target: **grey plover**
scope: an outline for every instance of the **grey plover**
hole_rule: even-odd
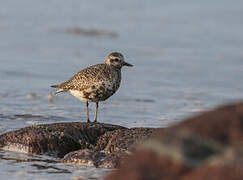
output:
[[[124,61],[124,58],[122,54],[117,52],[113,52],[107,56],[103,64],[97,64],[86,68],[75,74],[72,78],[65,82],[58,85],[52,85],[53,88],[58,88],[56,93],[65,92],[70,92],[74,96],[80,100],[86,102],[86,109],[87,121],[90,122],[89,117],[89,112],[88,108],[89,102],[95,102],[96,106],[95,117],[94,122],[97,122],[98,104],[100,101],[104,101],[114,94],[118,89],[120,85],[121,79],[121,68],[124,66],[134,66]]]

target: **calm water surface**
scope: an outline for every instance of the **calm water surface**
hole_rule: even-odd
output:
[[[195,1],[191,0],[179,1],[158,0],[154,1],[137,0],[116,2],[108,0],[98,2],[71,0],[34,1],[28,0],[10,0],[1,2],[0,13],[0,134],[5,132],[34,124],[73,121],[85,121],[85,104],[76,99],[68,94],[60,94],[54,97],[53,103],[48,103],[48,94],[54,91],[48,86],[68,80],[73,74],[90,65],[103,62],[105,56],[112,51],[118,51],[124,54],[127,61],[134,64],[134,68],[123,68],[122,83],[118,93],[105,102],[100,104],[99,121],[131,127],[165,127],[191,115],[223,103],[243,99],[243,93],[242,73],[243,67],[243,23],[243,2],[239,0],[231,1],[223,0],[207,1]],[[0,179],[71,179],[76,176],[91,179],[102,177],[108,170],[69,165],[59,164],[57,159],[41,156],[32,156],[24,154],[0,151]],[[76,27],[82,28],[86,30],[98,30],[101,34],[71,33],[69,30]],[[28,93],[36,93],[36,98],[29,98]],[[90,105],[90,112],[93,117],[94,106]]]

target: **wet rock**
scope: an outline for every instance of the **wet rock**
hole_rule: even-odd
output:
[[[93,150],[89,149],[80,150],[67,154],[62,160],[62,162],[67,163],[73,163],[85,165],[85,164],[94,166],[98,167],[109,168],[117,168],[122,164],[124,157],[128,156],[131,152],[135,150],[135,145],[141,143],[155,135],[158,130],[162,130],[160,128],[156,129],[157,128],[134,128],[130,129],[119,129],[112,131],[108,132],[108,131],[98,138],[96,145]]]
[[[176,125],[162,130],[158,132],[156,137],[140,145],[137,149],[124,163],[120,169],[109,175],[106,179],[109,180],[127,179],[126,180],[169,179],[242,179],[243,175],[243,143],[243,103],[238,103],[217,108],[217,109],[203,113],[195,117],[190,118]]]
[[[60,123],[50,124],[36,125],[29,127],[23,128],[19,130],[6,133],[0,136],[0,148],[7,150],[17,151],[29,153],[34,154],[45,154],[50,155],[56,157],[62,157],[66,154],[72,151],[88,148],[93,149],[99,136],[103,135],[105,132],[125,128],[123,127],[109,124],[97,123],[72,122],[70,123]]]
[[[34,125],[33,126],[20,129],[16,131],[6,133],[0,136],[0,146],[2,149],[34,154],[44,154],[56,157],[61,157],[65,156],[60,162],[67,163],[72,163],[107,168],[117,168],[122,164],[124,157],[134,150],[136,145],[156,135],[162,129],[150,128],[136,128],[128,129],[120,126],[98,123],[58,123],[54,124]]]
[[[99,162],[105,158],[105,153],[103,152],[97,151],[90,149],[84,149],[80,150],[71,152],[64,156],[64,158],[60,161],[63,163],[73,163],[88,166],[98,166],[98,162]]]
[[[60,161],[63,163],[76,164],[88,166],[93,166],[103,168],[115,168],[119,167],[122,162],[122,160],[126,155],[126,153],[122,152],[105,153],[105,152],[88,149],[81,149],[83,150],[79,150],[72,152],[71,152],[64,156],[64,158]]]
[[[101,161],[99,162],[97,167],[104,168],[119,168],[122,164],[123,166],[124,160],[128,155],[129,157],[129,154],[125,152],[121,151],[115,151],[117,152],[107,153],[106,154],[105,158]]]
[[[134,150],[136,145],[145,141],[152,137],[156,136],[158,132],[162,131],[162,128],[133,128],[129,129],[119,129],[111,132],[107,132],[98,138],[96,149],[99,150],[105,150],[103,151],[108,152],[121,151],[130,152]]]

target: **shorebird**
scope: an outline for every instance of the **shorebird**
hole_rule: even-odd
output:
[[[124,66],[128,66],[132,67],[134,65],[125,62],[124,58],[122,54],[117,52],[113,52],[107,56],[103,64],[97,64],[86,68],[80,71],[67,81],[58,85],[52,85],[53,88],[57,88],[55,94],[62,92],[69,92],[75,97],[82,101],[86,102],[86,110],[87,122],[90,122],[89,115],[89,109],[88,111],[89,102],[95,102],[96,106],[94,122],[97,122],[98,104],[100,101],[104,101],[113,95],[118,89],[120,85],[121,79],[121,68]]]

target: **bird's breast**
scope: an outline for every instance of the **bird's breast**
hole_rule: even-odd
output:
[[[120,85],[121,79],[121,75],[119,71],[113,71],[112,73],[110,72],[108,73],[109,75],[110,76],[103,79],[101,78],[97,81],[93,83],[92,83],[90,87],[82,90],[70,90],[70,93],[74,96],[82,101],[86,101],[95,102],[103,101],[105,100],[114,94],[118,89]]]
[[[116,83],[112,82],[105,82],[98,84],[94,85],[89,88],[80,91],[78,90],[70,90],[70,93],[75,97],[82,101],[96,102],[103,101],[110,97],[111,96],[116,92],[119,87]]]

